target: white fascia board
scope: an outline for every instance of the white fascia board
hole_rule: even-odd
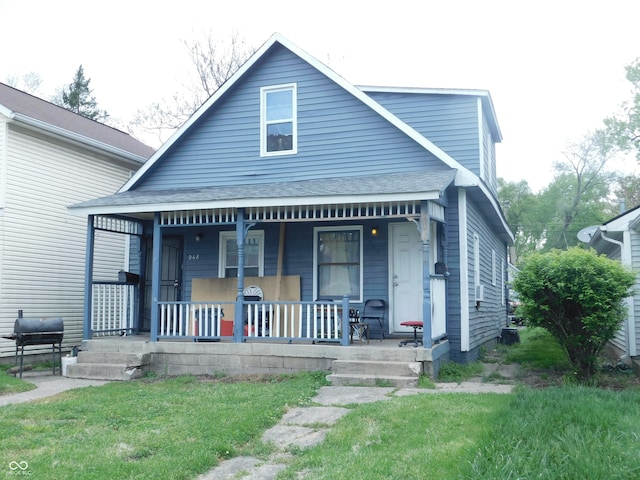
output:
[[[250,208],[319,205],[374,203],[378,204],[387,202],[400,201],[440,200],[440,191],[430,191],[428,192],[401,194],[374,194],[359,196],[348,195],[327,197],[323,196],[299,197],[287,197],[256,199],[233,199],[202,201],[161,203],[133,205],[107,206],[69,207],[68,210],[75,215],[97,215],[141,213],[171,211],[235,208]]]
[[[288,49],[373,110],[447,165],[452,168],[460,170],[468,170],[462,165],[414,129],[387,110],[361,90],[348,82],[342,77],[324,64],[295,45],[281,35],[276,33],[246,62],[237,70],[235,74],[220,87],[171,137],[117,192],[125,192],[135,185],[138,181],[187,130],[241,78],[271,47],[276,42]]]
[[[12,120],[29,128],[48,133],[80,145],[86,148],[90,148],[122,158],[125,158],[134,162],[139,165],[144,163],[146,159],[143,157],[85,136],[76,133],[50,124],[24,115],[19,113],[13,113]]]
[[[13,118],[16,113],[4,105],[0,104],[0,114],[10,119],[14,119]]]
[[[463,171],[458,170],[456,173],[454,185],[462,188],[475,187],[480,188],[484,196],[488,199],[496,213],[499,217],[503,227],[509,234],[512,244],[515,240],[515,239],[503,215],[496,199],[483,182],[481,182],[477,176],[467,170]]]

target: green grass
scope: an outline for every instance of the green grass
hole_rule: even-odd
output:
[[[12,365],[0,364],[0,395],[9,394],[13,394],[31,390],[35,388],[35,385],[34,385],[6,372],[14,366]]]
[[[618,479],[634,479],[640,477],[640,450],[636,448],[640,426],[640,391],[615,392],[572,386],[537,390],[521,387],[513,395],[425,394],[358,406],[334,426],[323,443],[311,449],[299,452],[293,463],[279,478],[294,480],[302,470],[306,473],[305,479],[347,480],[436,478],[457,479]]]
[[[448,362],[441,365],[438,376],[438,382],[454,382],[459,383],[473,377],[482,375],[483,368],[479,361],[467,364],[461,364],[454,362]]]
[[[74,390],[36,402],[2,407],[0,421],[2,444],[0,451],[0,478],[7,473],[3,469],[12,462],[26,462],[34,479],[192,479],[216,465],[222,459],[247,454],[260,456],[268,453],[268,448],[258,441],[263,431],[277,423],[289,407],[308,404],[319,387],[325,383],[324,374],[302,374],[293,376],[271,377],[268,381],[239,383],[205,382],[189,376],[167,379],[112,383],[102,386]]]
[[[466,478],[501,479],[514,478],[595,479],[634,479],[640,477],[640,450],[630,446],[639,444],[637,433],[640,428],[640,414],[637,407],[640,400],[640,391],[614,392],[585,387],[572,386],[560,388],[536,389],[522,389],[513,396],[506,410],[495,416],[493,425],[468,461],[470,466]]]
[[[551,368],[556,369],[570,369],[571,366],[566,354],[557,341],[550,333],[543,329],[539,328],[531,329],[520,329],[519,333],[522,342],[511,345],[506,352],[506,361],[518,363],[529,367],[547,369]]]

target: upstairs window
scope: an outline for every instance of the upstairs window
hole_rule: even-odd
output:
[[[262,87],[261,92],[261,156],[297,153],[297,115],[296,84],[268,87]]]

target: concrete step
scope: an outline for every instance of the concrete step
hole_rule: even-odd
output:
[[[149,353],[137,353],[115,352],[89,351],[82,350],[78,352],[78,358],[77,363],[82,364],[116,364],[128,367],[149,366],[151,358]]]
[[[360,375],[353,373],[355,374],[331,374],[326,377],[329,382],[335,386],[392,386],[398,388],[406,388],[417,387],[418,383],[418,376],[390,376],[386,375],[382,376],[378,375],[368,375],[366,374]]]
[[[418,377],[422,372],[422,362],[381,361],[363,360],[336,360],[332,362],[332,372],[336,374],[354,374],[381,376],[407,376]]]
[[[148,366],[129,366],[121,364],[76,363],[67,365],[66,370],[66,376],[72,378],[92,379],[96,380],[119,381],[124,381],[131,380],[142,377],[148,368]]]

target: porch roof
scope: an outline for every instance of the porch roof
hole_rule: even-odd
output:
[[[349,203],[420,200],[438,200],[444,191],[455,179],[456,169],[447,168],[442,170],[404,172],[392,174],[326,178],[292,182],[263,183],[187,189],[153,190],[131,190],[69,206],[71,212],[78,215],[115,214],[137,214],[190,209],[307,205],[324,205],[330,203]]]

